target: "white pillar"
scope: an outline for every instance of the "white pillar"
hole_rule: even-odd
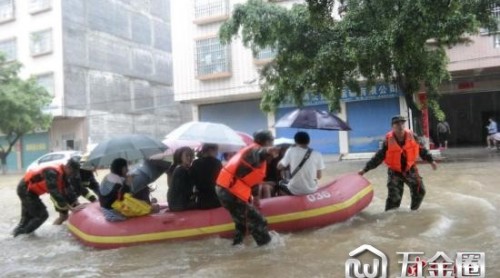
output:
[[[199,118],[199,105],[197,104],[193,104],[192,106],[191,104],[192,116],[193,121],[197,121],[201,120]]]
[[[348,131],[339,131],[339,150],[340,154],[345,154],[349,153],[349,136]],[[340,113],[338,115],[342,120],[347,121],[347,118],[346,103],[343,101],[340,102],[341,109]]]
[[[276,135],[276,128],[274,126],[276,122],[276,117],[275,112],[269,112],[271,113],[267,113],[267,117],[268,129],[272,132],[275,137]]]

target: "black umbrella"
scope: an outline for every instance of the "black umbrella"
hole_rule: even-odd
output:
[[[126,135],[112,138],[98,144],[90,153],[86,165],[90,165],[95,167],[100,166],[105,166],[110,165],[113,160],[117,158],[123,158],[129,160],[135,160],[144,158],[148,158],[153,155],[163,152],[168,148],[162,143],[148,136],[135,134],[133,135]]]
[[[341,130],[346,131],[351,130],[348,124],[333,114],[328,112],[314,109],[297,109],[289,113],[288,113],[282,117],[276,122],[275,127],[283,127],[305,129],[337,130]]]

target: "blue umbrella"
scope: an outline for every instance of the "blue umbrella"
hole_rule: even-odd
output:
[[[326,111],[322,111],[314,109],[297,109],[289,113],[288,113],[282,117],[276,122],[275,127],[285,127],[290,128],[309,129],[332,130],[339,130],[346,131],[351,130],[348,124],[335,115]]]

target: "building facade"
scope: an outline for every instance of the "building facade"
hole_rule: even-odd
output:
[[[264,114],[259,107],[261,93],[258,84],[258,67],[272,59],[272,52],[266,49],[255,55],[237,39],[228,45],[221,45],[218,38],[218,28],[230,15],[234,5],[247,2],[243,0],[189,0],[187,1],[173,1],[171,14],[174,69],[174,88],[175,100],[192,104],[193,116],[194,120],[222,122],[237,130],[251,133],[259,129],[271,129],[275,131],[277,137],[292,137],[297,130],[288,128],[273,129],[276,117],[280,117],[296,108],[285,104],[277,110],[275,114]],[[396,90],[389,86],[380,85],[369,90],[364,90],[360,96],[345,90],[340,117],[348,121],[354,131],[348,132],[310,130],[312,147],[324,153],[368,152],[376,150],[389,127],[389,120],[395,114],[407,114],[407,109],[404,100]],[[307,101],[309,107],[327,111],[327,104],[319,99],[312,97]],[[271,1],[277,5],[290,6],[304,1]]]
[[[493,117],[500,122],[500,33],[493,33],[483,30],[479,35],[471,37],[471,43],[467,45],[459,45],[447,51],[450,59],[449,69],[452,75],[452,80],[442,85],[441,90],[442,96],[440,102],[442,108],[445,113],[452,132],[449,139],[450,146],[461,145],[486,145],[487,127],[489,117]],[[431,136],[437,141],[436,129],[437,122],[431,115],[429,125],[431,129]],[[500,19],[500,7],[492,11]]]
[[[47,109],[55,118],[49,131],[31,135],[39,139],[23,139],[31,144],[25,145],[22,139],[16,153],[9,156],[10,161],[17,161],[16,166],[25,167],[39,155],[50,151],[72,149],[86,151],[87,145],[97,143],[114,135],[140,133],[161,138],[183,122],[190,120],[190,111],[186,105],[180,105],[174,102],[170,24],[170,0],[133,1],[125,0],[0,0],[0,51],[4,52],[9,60],[19,60],[24,66],[21,73],[22,77],[34,76],[53,96],[53,101]],[[31,156],[21,155],[33,149]]]

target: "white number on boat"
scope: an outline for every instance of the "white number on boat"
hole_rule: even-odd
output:
[[[307,195],[307,199],[311,202],[313,202],[324,199],[328,198],[332,197],[331,196],[330,192],[326,191],[322,191],[320,192],[316,192],[312,194]]]

